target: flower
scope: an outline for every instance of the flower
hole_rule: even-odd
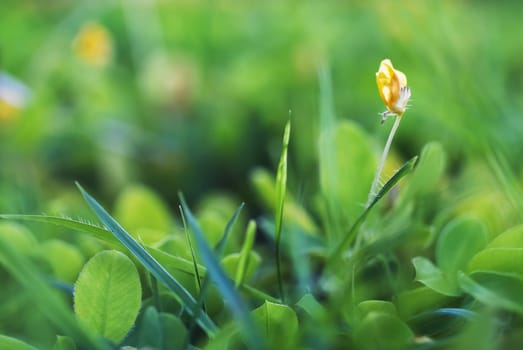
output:
[[[390,59],[385,59],[381,61],[379,69],[376,75],[376,79],[379,93],[387,108],[387,111],[381,113],[382,117],[382,123],[388,116],[395,115],[401,117],[404,113],[407,107],[407,104],[411,95],[411,91],[407,86],[407,79],[404,73],[394,68]]]
[[[73,48],[76,55],[85,62],[93,66],[102,67],[106,66],[111,59],[113,47],[110,34],[104,26],[94,22],[89,22],[82,27],[73,42]]]

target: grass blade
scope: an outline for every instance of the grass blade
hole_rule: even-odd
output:
[[[287,159],[288,147],[290,139],[291,124],[290,119],[285,126],[283,138],[283,147],[277,173],[276,182],[277,195],[276,200],[275,211],[275,252],[277,272],[277,277],[280,296],[283,301],[285,299],[281,268],[281,237],[283,217],[286,190],[287,176]]]
[[[263,339],[250,315],[249,311],[232,283],[221,266],[215,254],[205,239],[205,236],[195,218],[189,209],[184,199],[182,194],[179,194],[180,201],[190,228],[192,229],[196,239],[197,246],[210,277],[215,283],[218,289],[231,309],[243,332],[242,333],[247,344],[252,349],[263,349]]]
[[[227,224],[222,237],[215,247],[215,251],[218,257],[222,257],[226,244],[232,231],[232,228],[237,220],[238,217],[245,204],[241,203],[239,207],[236,210],[232,217]]]
[[[100,220],[119,241],[135,256],[154,277],[172,291],[182,305],[191,315],[198,314],[197,322],[210,338],[215,334],[217,327],[205,312],[198,310],[198,306],[195,300],[189,292],[155,259],[128,233],[113,219],[101,205],[78,184],[77,185],[84,198]]]
[[[371,210],[380,199],[384,196],[405,176],[413,169],[416,164],[418,157],[416,156],[405,163],[403,165],[380,189],[374,198],[345,235],[343,239],[329,258],[328,266],[339,259],[344,251],[353,241],[357,233],[359,228],[366,218]]]
[[[257,226],[255,221],[251,220],[248,225],[245,238],[244,243],[240,252],[240,257],[235,277],[235,282],[236,288],[243,284],[245,273],[249,262],[249,258],[254,242],[256,230]]]

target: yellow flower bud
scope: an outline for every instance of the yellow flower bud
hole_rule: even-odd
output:
[[[411,94],[410,90],[407,86],[407,79],[404,73],[394,68],[390,59],[385,59],[381,61],[379,69],[376,75],[376,79],[379,93],[388,110],[382,113],[383,120],[390,115],[396,115],[400,117],[404,114]]]

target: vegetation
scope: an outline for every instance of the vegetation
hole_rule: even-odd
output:
[[[523,118],[520,2],[414,1],[323,2],[271,1],[235,4],[225,1],[46,1],[1,1],[0,6],[0,314],[0,349],[237,349],[518,349],[523,343],[523,181],[521,162]]]

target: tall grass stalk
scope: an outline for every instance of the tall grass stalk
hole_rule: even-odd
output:
[[[396,116],[395,121],[390,132],[379,163],[376,174],[371,187],[366,205],[366,208],[370,208],[369,207],[375,198],[378,192],[379,180],[388,154],[392,143],[392,141],[399,126],[401,120],[401,116]]]

